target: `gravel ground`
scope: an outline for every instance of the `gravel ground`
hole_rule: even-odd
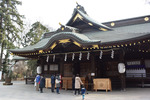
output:
[[[48,89],[44,88],[44,93],[40,93],[39,91],[35,91],[35,88],[33,84],[28,84],[26,85],[24,81],[13,81],[13,85],[3,85],[4,82],[0,82],[0,100],[82,100],[82,96],[80,95],[77,96],[73,95],[73,91],[72,90],[68,90],[66,91],[62,89],[60,90],[60,94],[53,93],[52,94],[50,89]],[[98,91],[99,92],[91,91],[93,92],[89,91],[88,90],[88,94],[85,95],[85,100],[150,100],[150,88],[127,88],[125,92],[122,92],[118,90],[113,90],[112,92]]]

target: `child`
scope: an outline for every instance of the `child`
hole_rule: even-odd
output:
[[[84,100],[86,89],[85,90],[84,85],[81,85],[81,90],[82,100]]]

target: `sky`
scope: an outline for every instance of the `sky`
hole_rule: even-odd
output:
[[[113,21],[123,19],[132,18],[146,15],[150,15],[150,0],[19,0],[17,1],[22,1],[22,5],[17,7],[18,10],[21,15],[25,15],[25,22],[32,24],[37,21],[40,21],[42,24],[47,25],[50,27],[52,27],[55,29],[59,28],[59,22],[64,25],[68,22],[72,15],[73,11],[76,6],[76,2],[78,2],[78,4],[82,5],[89,16],[95,20],[101,23],[102,22]]]

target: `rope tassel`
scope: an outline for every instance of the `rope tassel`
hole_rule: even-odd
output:
[[[103,53],[101,49],[99,58],[102,59],[102,58]]]
[[[75,57],[75,53],[73,53],[72,56],[72,61],[73,61]]]
[[[55,55],[53,55],[53,62],[55,62]]]
[[[88,51],[87,56],[87,60],[89,60],[90,54]]]
[[[64,61],[67,61],[67,53],[65,53],[65,57]]]
[[[83,59],[82,58],[82,53],[80,52],[79,56],[79,60]]]
[[[114,50],[112,49],[111,56],[112,60],[114,57]]]
[[[47,61],[46,59],[47,63],[49,60],[49,56],[47,56]]]

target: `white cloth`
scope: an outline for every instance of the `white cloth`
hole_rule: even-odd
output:
[[[125,64],[123,63],[119,63],[118,65],[118,69],[119,73],[125,73]]]
[[[60,81],[59,79],[56,79],[56,84],[61,82]]]

